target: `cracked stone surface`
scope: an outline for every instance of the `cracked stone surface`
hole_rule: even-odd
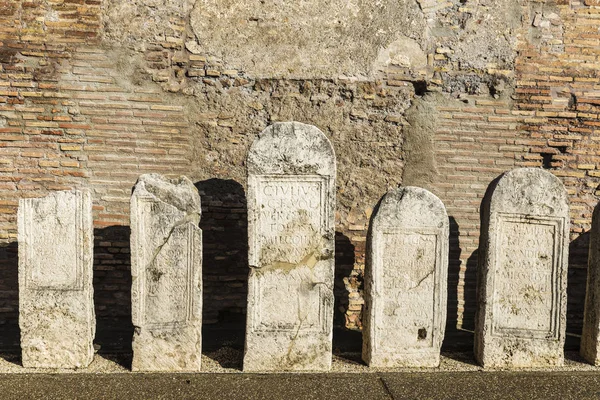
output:
[[[95,316],[93,300],[93,225],[91,196],[88,190],[55,192],[43,198],[20,199],[18,212],[19,272],[19,319],[23,367],[29,368],[85,368],[91,363],[94,354],[93,341],[95,330]]]
[[[199,224],[201,213],[200,198],[196,188],[188,178],[168,179],[157,174],[141,175],[135,185],[131,201],[131,261],[132,283],[132,319],[134,327],[132,371],[199,371],[201,366],[202,284],[201,275],[202,253],[202,239]]]
[[[248,154],[248,185],[249,261],[248,308],[243,371],[330,370],[332,357],[332,326],[333,312],[335,182],[336,167],[333,149],[327,137],[316,127],[295,122],[275,123],[264,130],[254,142]]]
[[[562,182],[551,173],[538,168],[521,168],[507,172],[490,184],[482,205],[482,213],[478,276],[478,305],[475,334],[475,354],[478,361],[483,367],[506,368],[561,366],[565,360],[563,352],[566,326],[568,250],[569,242],[569,208],[567,194]]]
[[[365,308],[363,332],[363,359],[370,367],[438,367],[440,362],[440,351],[444,335],[446,319],[449,222],[445,208],[440,199],[425,189],[409,186],[390,190],[383,198],[374,216],[371,228],[365,279]]]

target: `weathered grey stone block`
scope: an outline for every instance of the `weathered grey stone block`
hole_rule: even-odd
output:
[[[201,270],[202,256],[202,241],[199,223],[201,214],[200,197],[192,182],[185,176],[173,181],[156,174],[141,175],[135,185],[131,201],[131,260],[132,282],[132,319],[134,327],[132,371],[199,371],[201,364],[202,282]]]
[[[316,127],[295,122],[275,123],[263,131],[252,145],[248,157],[249,264],[248,307],[244,364],[244,371],[269,370],[327,370],[331,367],[332,337],[334,261],[335,236],[334,227],[336,165],[334,152],[328,138]]]
[[[19,322],[21,334],[22,363],[25,368],[86,368],[94,358],[93,340],[95,332],[95,320],[92,279],[93,275],[93,224],[91,195],[87,190],[54,192],[43,198],[20,199],[18,214],[19,283]]]
[[[481,236],[479,251],[478,304],[475,335],[475,354],[478,361],[483,367],[529,367],[562,365],[564,360],[563,352],[566,324],[566,293],[569,237],[569,210],[567,194],[561,181],[549,172],[535,168],[523,168],[506,172],[490,185],[482,206]]]
[[[363,319],[363,359],[368,365],[376,367],[437,367],[440,361],[440,349],[443,341],[446,319],[449,222],[444,205],[437,197],[425,189],[411,186],[390,190],[382,199],[371,226],[365,282],[365,311]]]
[[[585,360],[595,365],[600,365],[599,349],[600,345],[600,278],[599,274],[600,264],[600,202],[594,209],[592,220],[592,226],[590,232],[587,281],[587,285],[583,326],[580,349],[580,353]]]

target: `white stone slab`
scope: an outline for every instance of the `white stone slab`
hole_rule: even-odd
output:
[[[93,342],[95,331],[95,317],[93,299],[93,224],[91,195],[87,190],[54,192],[43,198],[20,199],[18,216],[19,268],[19,322],[21,333],[22,363],[25,368],[84,368],[90,364],[94,355]]]
[[[365,311],[363,317],[363,360],[371,367],[437,367],[440,361],[440,350],[444,336],[446,318],[449,221],[444,205],[436,196],[424,189],[416,187],[403,187],[389,191],[382,200],[371,225],[365,281]]]
[[[594,209],[592,220],[592,226],[590,230],[590,237],[588,261],[587,284],[585,306],[583,327],[581,339],[580,353],[585,360],[596,366],[600,365],[600,280],[599,272],[600,266],[600,202]]]
[[[478,297],[475,338],[475,354],[479,363],[485,367],[517,368],[521,367],[560,366],[564,361],[564,346],[566,323],[566,298],[569,232],[569,211],[567,193],[561,181],[549,172],[535,168],[522,168],[507,172],[490,185],[482,206],[482,218],[479,254]]]
[[[156,174],[141,175],[135,186],[131,200],[131,261],[132,283],[132,318],[134,327],[132,371],[199,371],[201,366],[202,286],[201,266],[202,260],[202,239],[199,224],[201,213],[200,198],[196,188],[188,178],[168,179]]]
[[[248,157],[249,276],[248,308],[244,362],[243,371],[328,370],[331,366],[333,312],[335,179],[336,172],[334,151],[327,137],[316,127],[295,122],[275,123],[263,131],[252,145]]]

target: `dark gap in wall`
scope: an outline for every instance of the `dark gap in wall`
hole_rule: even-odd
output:
[[[100,347],[97,352],[129,368],[131,364],[130,356],[132,351],[131,343],[133,334],[133,327],[131,313],[131,270],[130,247],[130,226],[110,226],[105,228],[94,229],[94,258],[93,273],[94,303],[96,315],[96,327],[95,344]],[[115,353],[120,354],[113,359]]]
[[[203,264],[202,268],[203,284],[203,352],[225,367],[241,368],[245,335],[247,292],[248,294],[248,231],[246,194],[242,185],[235,180],[213,178],[195,183],[201,197],[202,213],[200,224],[203,240]]]
[[[413,81],[411,82],[413,86],[414,87],[415,95],[419,96],[423,96],[427,91],[427,81],[421,80],[423,81]]]
[[[362,332],[359,330],[346,328],[346,318],[357,318],[360,322],[360,314],[353,312],[347,313],[349,305],[349,298],[350,292],[347,285],[354,290],[362,291],[362,278],[353,273],[355,261],[355,247],[351,242],[349,238],[341,232],[335,232],[335,267],[334,290],[335,301],[334,302],[334,322],[333,345],[334,353],[356,352],[360,352],[362,348]]]
[[[0,243],[0,298],[2,305],[0,309],[0,342],[0,356],[11,362],[20,362],[20,333],[18,324],[19,310],[18,269],[18,242],[11,243]],[[10,353],[10,359],[3,356],[2,353]],[[16,361],[12,356],[17,353],[19,356]]]
[[[579,350],[580,338],[582,331],[587,278],[587,265],[589,250],[590,231],[581,234],[569,243],[569,248],[568,276],[567,281],[567,324],[566,331],[567,333],[565,347],[566,350]]]
[[[549,169],[553,168],[552,164],[553,160],[553,155],[555,154],[549,153],[540,153],[540,154],[542,157],[542,167],[545,169]]]

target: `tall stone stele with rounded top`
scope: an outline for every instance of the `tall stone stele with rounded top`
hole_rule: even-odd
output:
[[[566,298],[569,234],[569,210],[567,194],[562,182],[550,172],[536,168],[521,168],[507,172],[490,184],[482,205],[481,234],[479,252],[478,291],[478,303],[475,334],[475,355],[481,366],[495,368],[509,368],[559,366],[564,362],[564,347],[566,324]]]
[[[584,318],[580,349],[580,353],[583,358],[590,363],[597,366],[600,364],[600,272],[600,204],[599,202],[594,209],[592,220],[592,226],[590,232],[586,296]]]
[[[197,190],[191,181],[183,176],[177,179],[169,179],[157,174],[147,174],[139,177],[131,198],[131,262],[132,284],[132,321],[134,326],[132,371],[199,371],[201,366],[202,286],[202,233],[199,227],[201,212],[200,198]]]
[[[366,305],[363,320],[363,359],[370,367],[437,367],[440,362],[440,351],[443,339],[446,320],[449,222],[445,208],[440,199],[425,189],[408,186],[390,190],[381,201],[371,224],[365,276],[365,297]]]
[[[332,348],[333,291],[335,234],[334,229],[336,161],[333,149],[327,137],[316,127],[296,122],[285,122],[272,125],[265,129],[253,143],[248,154],[248,197],[249,263],[248,306],[245,349],[243,371],[326,370],[331,368]]]

